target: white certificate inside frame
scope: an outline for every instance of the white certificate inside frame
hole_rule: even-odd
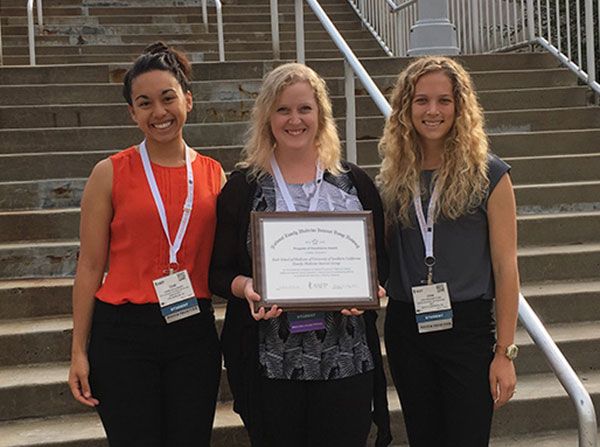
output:
[[[252,250],[254,287],[261,296],[261,300],[256,307],[270,307],[275,304],[287,311],[292,310],[337,310],[345,308],[372,309],[379,308],[376,258],[372,211],[353,212],[252,212]]]

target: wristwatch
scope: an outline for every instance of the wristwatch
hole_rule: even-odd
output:
[[[504,348],[503,346],[499,345],[495,345],[494,352],[500,352],[504,354],[508,359],[512,361],[517,358],[519,350],[518,346],[514,343]],[[502,352],[502,349],[504,349],[504,352]]]

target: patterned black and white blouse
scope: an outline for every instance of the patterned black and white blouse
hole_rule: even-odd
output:
[[[259,360],[264,376],[275,379],[310,380],[328,380],[345,378],[373,370],[374,362],[367,343],[364,316],[345,316],[338,312],[325,312],[325,329],[291,334],[288,319],[288,314],[284,312],[279,318],[259,321]],[[335,176],[326,172],[320,189],[317,211],[355,211],[362,210],[362,206],[357,196],[357,192],[348,174]],[[272,177],[267,174],[259,180],[251,210],[258,211],[288,211],[285,203]],[[316,190],[316,181],[299,184],[286,184],[293,200],[297,211],[308,211],[309,202]],[[251,253],[250,232],[248,232],[247,247]]]

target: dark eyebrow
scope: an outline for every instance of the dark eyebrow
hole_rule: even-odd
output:
[[[176,92],[175,89],[171,88],[170,88],[163,90],[161,93],[161,95],[163,95],[170,92]]]
[[[149,99],[149,97],[147,95],[141,94],[139,95],[135,98],[135,102],[136,101],[141,98],[145,99]]]

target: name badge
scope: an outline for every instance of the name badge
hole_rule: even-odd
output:
[[[289,312],[287,316],[290,327],[290,333],[298,333],[316,330],[321,330],[326,328],[324,316],[324,312],[305,312],[301,313],[297,312]]]
[[[417,324],[419,333],[424,333],[451,329],[453,326],[453,312],[451,307],[448,289],[446,283],[438,283],[429,285],[412,287],[412,292],[415,309]]]
[[[161,308],[161,312],[168,324],[199,313],[200,310],[186,269],[158,279],[154,280],[153,283],[159,302]]]

